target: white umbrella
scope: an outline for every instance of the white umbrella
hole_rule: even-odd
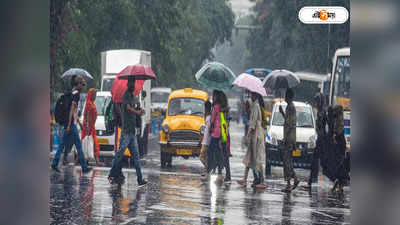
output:
[[[94,78],[85,70],[80,68],[72,68],[70,69],[63,73],[64,74],[60,77],[63,79],[65,79],[73,76],[74,75],[79,75],[83,77],[83,78],[87,78],[92,79]]]

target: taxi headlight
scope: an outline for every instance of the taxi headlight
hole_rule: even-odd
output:
[[[200,128],[200,134],[203,135],[204,135],[205,129],[205,125],[202,125]]]
[[[316,143],[317,137],[315,135],[311,135],[313,136],[310,136],[308,143],[308,147],[309,149],[313,149],[316,147]]]
[[[169,133],[170,129],[168,125],[166,124],[162,126],[162,129],[164,133]]]

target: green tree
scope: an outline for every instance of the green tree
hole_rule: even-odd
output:
[[[254,30],[248,39],[247,44],[250,54],[247,63],[248,67],[265,67],[273,69],[283,68],[295,71],[309,71],[319,73],[327,73],[330,65],[330,60],[334,53],[335,49],[342,47],[349,46],[350,21],[340,25],[312,25],[302,24],[298,19],[298,12],[302,7],[312,5],[322,5],[343,6],[349,10],[350,5],[349,0],[343,1],[333,0],[329,1],[317,0],[293,0],[289,1],[273,0],[259,0],[255,7],[256,18],[253,22],[254,25],[261,26],[261,29]]]
[[[153,84],[157,86],[168,86],[174,88],[195,87],[194,74],[201,66],[204,60],[214,58],[210,50],[217,45],[230,40],[233,23],[233,12],[227,5],[225,0],[165,0],[161,1],[149,0],[116,0],[112,1],[104,0],[51,0],[51,16],[50,20],[51,24],[51,88],[52,92],[62,90],[62,82],[58,77],[67,69],[73,67],[80,67],[89,71],[94,77],[94,81],[90,82],[89,86],[99,87],[101,78],[100,69],[100,53],[107,50],[128,48],[148,50],[152,52],[152,66],[158,77]]]

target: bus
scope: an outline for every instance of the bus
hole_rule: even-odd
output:
[[[350,99],[350,47],[345,47],[337,50],[334,55],[332,63],[333,63],[331,76],[330,76],[329,105],[341,105],[344,110],[344,130],[346,141],[346,150],[350,151],[350,129],[351,125],[350,114],[351,114]]]

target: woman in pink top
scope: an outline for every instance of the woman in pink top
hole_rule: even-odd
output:
[[[213,95],[213,104],[211,116],[211,124],[210,129],[211,139],[210,144],[207,151],[208,163],[207,173],[209,174],[211,171],[218,167],[218,180],[221,181],[222,179],[222,170],[224,167],[224,163],[222,153],[220,147],[221,126],[220,123],[220,110],[221,100],[217,90],[214,90]]]

